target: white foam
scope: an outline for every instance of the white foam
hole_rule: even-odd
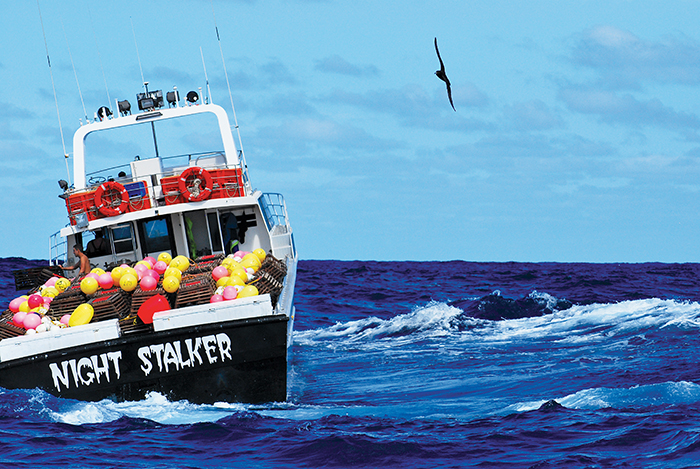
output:
[[[202,422],[213,422],[242,410],[246,410],[247,406],[240,404],[212,405],[200,405],[192,404],[187,401],[179,401],[171,402],[163,395],[154,392],[148,394],[144,400],[115,403],[109,400],[104,400],[97,402],[75,402],[58,411],[48,410],[49,416],[54,421],[75,425],[101,423],[114,421],[122,417],[141,418],[164,424],[186,424]]]
[[[637,385],[627,388],[608,388],[604,387],[587,389],[562,397],[553,398],[565,408],[574,409],[596,410],[610,408],[620,409],[656,406],[682,405],[700,402],[700,385],[692,382],[681,381],[679,382],[668,382],[645,385]],[[520,412],[536,410],[548,400],[539,400],[516,403],[506,408],[503,412]]]
[[[373,317],[341,323],[325,328],[295,332],[294,340],[297,345],[326,345],[334,348],[347,346],[360,347],[371,345],[378,347],[381,342],[394,346],[407,342],[446,337],[455,341],[484,343],[545,340],[554,343],[596,343],[615,337],[670,327],[689,329],[700,329],[700,304],[670,300],[646,299],[608,304],[594,304],[582,306],[574,306],[569,309],[531,318],[495,321],[482,320],[468,317],[459,309],[445,303],[431,302],[406,314],[402,314],[386,320]],[[533,292],[532,295],[552,301],[557,301],[548,294]]]

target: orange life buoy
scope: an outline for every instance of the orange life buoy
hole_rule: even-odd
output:
[[[100,185],[95,194],[95,205],[99,212],[106,216],[115,216],[126,212],[129,206],[129,196],[128,192],[123,185],[115,181],[107,181]]]
[[[213,183],[212,178],[209,172],[199,167],[191,167],[183,171],[179,178],[178,185],[181,195],[189,202],[193,202],[205,200],[211,196]]]

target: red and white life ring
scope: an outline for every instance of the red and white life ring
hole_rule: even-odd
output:
[[[211,196],[213,183],[212,178],[209,172],[199,167],[190,167],[181,173],[178,183],[178,187],[182,197],[189,202],[195,202],[205,200]]]
[[[122,184],[114,181],[107,181],[100,185],[95,194],[95,205],[99,212],[107,217],[119,215],[127,212],[129,205],[129,194]]]

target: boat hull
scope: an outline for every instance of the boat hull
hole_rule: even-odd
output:
[[[193,403],[236,402],[256,403],[286,400],[287,378],[287,316],[283,315],[268,316],[193,326],[145,334],[131,334],[98,343],[67,348],[0,363],[0,386],[8,389],[39,388],[58,397],[92,401],[107,399],[118,401],[131,401],[143,399],[148,392],[159,392],[171,400],[185,399]]]

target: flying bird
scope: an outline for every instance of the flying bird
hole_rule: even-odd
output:
[[[440,64],[440,70],[435,71],[435,75],[440,79],[445,82],[449,101],[454,111],[456,112],[453,102],[451,94],[451,85],[449,80],[445,72],[445,68],[439,52],[437,42],[436,36],[434,42],[436,51]]]

